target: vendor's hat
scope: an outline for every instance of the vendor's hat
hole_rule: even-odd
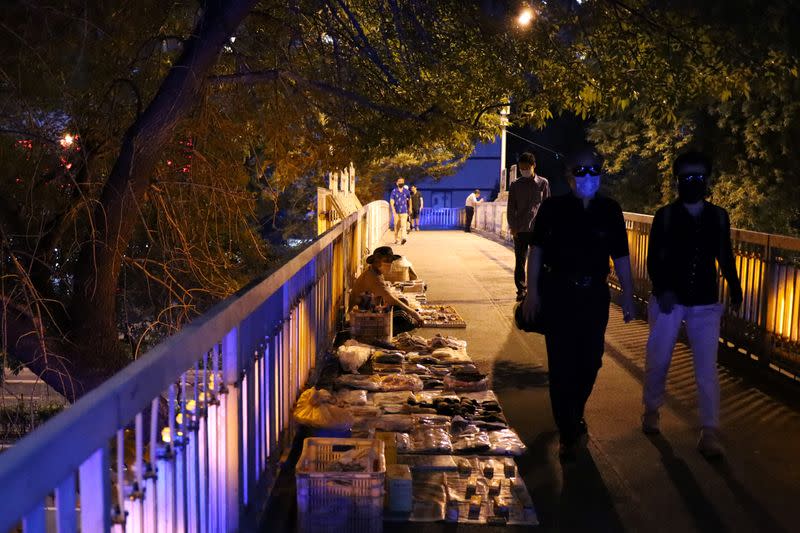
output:
[[[387,246],[383,246],[375,249],[372,254],[366,258],[366,263],[371,264],[377,259],[387,262],[392,262],[403,257],[394,253],[391,247]]]

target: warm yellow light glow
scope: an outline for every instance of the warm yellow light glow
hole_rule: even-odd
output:
[[[183,421],[183,415],[182,413],[178,413],[176,416],[176,422],[177,424],[181,424]]]
[[[68,133],[64,135],[64,136],[60,141],[61,146],[65,148],[69,147],[73,144],[74,140],[74,136]]]
[[[191,399],[186,402],[186,410],[189,412],[195,412],[196,408],[196,404],[195,400]],[[203,394],[201,392],[201,394],[199,396]]]
[[[168,443],[171,441],[170,427],[164,427],[161,432],[161,438],[163,442]]]
[[[530,8],[524,8],[520,13],[517,19],[517,24],[524,27],[530,25],[533,20],[535,15],[534,11]]]

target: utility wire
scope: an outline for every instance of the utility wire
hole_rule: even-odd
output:
[[[564,157],[562,153],[549,147],[539,144],[517,134],[507,129],[505,134],[511,135],[520,139],[536,147],[549,152],[554,155],[556,159],[560,159]]]

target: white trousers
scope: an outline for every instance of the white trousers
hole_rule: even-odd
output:
[[[718,303],[707,305],[689,306],[675,305],[671,313],[661,313],[655,296],[651,296],[648,309],[650,332],[647,346],[643,400],[646,411],[657,411],[664,403],[666,379],[675,345],[681,324],[685,322],[690,346],[692,351],[701,425],[705,427],[717,428],[719,424],[720,389],[716,364],[721,320],[723,305]]]

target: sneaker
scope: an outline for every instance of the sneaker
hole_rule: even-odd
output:
[[[725,454],[725,450],[719,438],[718,431],[714,428],[708,427],[704,427],[701,431],[697,446],[699,452],[707,459],[714,459],[723,457]]]
[[[644,434],[649,435],[655,435],[660,434],[660,430],[659,426],[660,418],[658,411],[648,411],[643,414],[642,419],[642,430]]]
[[[403,238],[400,244],[403,245],[407,242],[407,239],[404,238],[404,240]]]
[[[399,244],[398,240],[395,240],[394,243],[395,245]]]

